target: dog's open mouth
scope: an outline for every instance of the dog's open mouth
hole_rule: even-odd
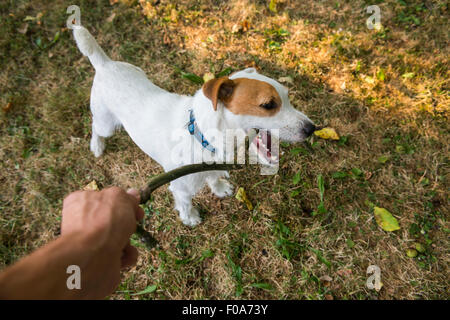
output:
[[[279,159],[279,148],[276,144],[279,140],[272,136],[270,130],[262,129],[256,129],[256,134],[253,138],[253,140],[250,136],[251,143],[250,147],[250,151],[257,155],[258,159],[261,164],[270,165],[274,165],[278,163]]]

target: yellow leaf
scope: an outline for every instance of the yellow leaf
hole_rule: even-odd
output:
[[[277,13],[277,9],[276,4],[277,6],[277,1],[275,0],[271,0],[269,4],[269,10],[275,13]]]
[[[236,196],[235,196],[237,200],[238,200],[245,203],[248,209],[249,210],[253,210],[253,206],[249,199],[248,198],[244,189],[245,188],[240,187],[237,192]]]
[[[314,134],[319,137],[323,139],[339,140],[339,136],[335,130],[335,129],[326,127],[320,130],[315,131]]]
[[[381,208],[374,206],[374,211],[375,219],[377,223],[383,230],[388,231],[393,231],[401,229],[396,218],[392,216],[390,212],[383,208]]]
[[[99,189],[95,180],[92,181],[87,185],[82,189],[85,190],[98,191]]]
[[[374,84],[375,82],[374,78],[369,76],[366,76],[364,79],[364,81],[370,84]]]
[[[209,72],[207,74],[206,72],[203,76],[203,79],[205,83],[215,78],[214,74],[213,74]]]

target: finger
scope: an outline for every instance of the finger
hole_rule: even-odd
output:
[[[130,245],[132,244],[128,243],[124,249],[122,253],[121,262],[121,268],[123,269],[129,267],[130,267],[136,264],[138,256],[138,252],[136,248]]]
[[[130,189],[129,190],[128,188],[127,193],[134,196],[138,201],[139,203],[140,201],[140,194],[138,190],[133,188]]]
[[[128,194],[134,197],[137,201],[137,205],[135,208],[135,216],[137,221],[142,220],[145,214],[144,210],[139,206],[140,199],[140,195],[139,191],[133,188],[127,190],[127,194]]]

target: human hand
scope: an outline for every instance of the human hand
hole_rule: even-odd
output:
[[[135,264],[138,256],[137,250],[130,243],[130,236],[136,231],[136,222],[144,217],[144,211],[139,206],[139,194],[137,190],[130,190],[126,192],[116,186],[99,191],[78,191],[70,194],[63,201],[61,232],[62,237],[75,233],[85,235],[83,246],[88,250],[96,252],[93,256],[94,261],[89,261],[86,268],[90,268],[89,272],[98,290],[104,284],[104,289],[99,291],[109,294],[116,288],[120,281],[120,269],[130,266]],[[84,278],[87,282],[91,280]]]

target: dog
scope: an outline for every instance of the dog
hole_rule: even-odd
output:
[[[275,80],[261,74],[254,68],[249,68],[236,72],[229,76],[209,80],[192,96],[181,95],[165,91],[152,83],[142,69],[130,64],[111,60],[100,47],[88,30],[80,25],[76,25],[73,29],[75,41],[82,54],[88,57],[95,70],[95,75],[91,91],[90,104],[92,116],[92,137],[90,143],[90,149],[96,157],[102,156],[105,146],[105,138],[112,136],[117,129],[123,127],[135,143],[149,156],[156,161],[167,171],[189,164],[199,162],[191,157],[182,156],[192,151],[186,146],[196,145],[202,152],[223,156],[225,152],[222,144],[214,142],[213,136],[207,132],[224,132],[228,130],[278,129],[280,141],[301,142],[314,132],[316,126],[307,116],[293,107],[289,100],[288,89]],[[192,204],[192,198],[206,183],[217,197],[233,195],[233,185],[227,180],[229,176],[227,171],[210,171],[188,175],[171,182],[169,188],[173,195],[176,209],[182,222],[188,226],[196,226],[202,221],[198,211]],[[174,150],[178,146],[178,156],[174,156]],[[176,142],[173,137],[175,131],[178,135]]]

